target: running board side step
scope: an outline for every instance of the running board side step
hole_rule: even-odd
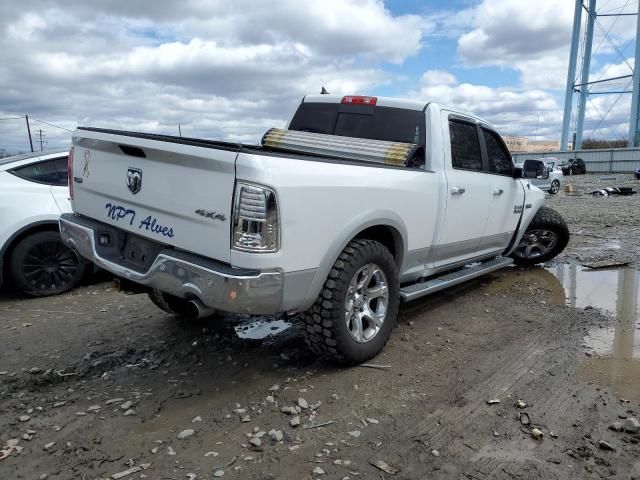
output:
[[[471,266],[466,266],[461,269],[418,283],[407,286],[400,289],[400,297],[403,302],[407,302],[430,294],[464,282],[513,264],[513,259],[506,257],[497,257],[493,259]]]

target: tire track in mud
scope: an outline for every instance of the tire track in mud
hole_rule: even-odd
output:
[[[574,390],[566,388],[568,379],[575,368],[576,352],[581,340],[580,330],[582,321],[572,325],[560,324],[562,328],[554,329],[552,323],[539,333],[529,337],[525,345],[520,344],[518,338],[511,339],[511,344],[500,353],[503,358],[498,361],[494,358],[486,360],[478,368],[482,371],[493,371],[488,377],[478,380],[474,386],[463,395],[470,402],[459,408],[453,407],[443,415],[432,415],[414,424],[389,442],[408,444],[409,452],[402,457],[422,457],[421,464],[434,462],[434,458],[424,457],[425,450],[437,449],[442,453],[454,453],[454,456],[473,448],[466,439],[464,433],[471,432],[472,439],[474,429],[491,421],[481,417],[495,414],[485,401],[491,398],[502,398],[500,408],[506,410],[503,417],[517,414],[515,408],[509,402],[515,403],[517,394],[523,397],[532,405],[526,411],[532,416],[532,423],[553,425],[568,417],[569,411],[575,407]],[[463,459],[462,465],[472,466],[492,478],[510,475],[508,469],[514,465],[523,466],[522,461],[487,457],[480,457],[476,454]],[[548,474],[546,478],[553,478],[558,471],[557,467],[536,458],[528,458],[528,465],[538,473],[542,471]],[[505,421],[513,428],[517,425],[516,435],[521,423],[514,419],[502,420],[496,416],[495,421]],[[595,424],[598,416],[594,411],[585,420]],[[411,464],[404,474],[419,474],[421,469],[414,470]],[[483,444],[490,443],[491,429],[482,434],[487,436]],[[562,320],[562,309],[551,316]],[[593,399],[583,397],[584,404],[591,404]],[[551,369],[562,374],[549,375]],[[468,471],[471,478],[479,472]],[[513,394],[509,400],[503,397],[508,393]],[[548,453],[546,448],[540,452]]]

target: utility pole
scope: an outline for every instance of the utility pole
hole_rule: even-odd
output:
[[[633,72],[632,82],[633,86],[632,91],[632,97],[630,119],[630,124],[628,144],[629,147],[636,147],[640,146],[640,38],[638,38],[640,35],[640,2],[638,8],[636,34],[635,57],[635,62]]]
[[[582,142],[585,113],[589,86],[590,65],[592,49],[594,25],[596,14],[596,0],[589,0],[587,24],[585,39],[583,63],[582,66],[580,94],[579,99],[579,106],[576,130],[576,138],[573,150],[580,150]]]
[[[623,54],[613,42],[609,35],[612,25],[606,32],[597,17],[637,16],[635,60],[636,65],[640,65],[640,4],[636,13],[625,11],[628,1],[615,13],[598,13],[596,6],[597,0],[588,0],[588,8],[584,4],[584,0],[575,0],[575,8],[572,38],[567,79],[561,140],[561,150],[567,151],[572,118],[574,94],[579,93],[578,109],[575,128],[573,132],[574,140],[573,151],[580,149],[583,137],[586,103],[589,97],[593,95],[615,94],[619,96],[628,93],[632,93],[631,111],[629,123],[629,146],[635,146],[640,147],[640,72],[639,68],[633,68],[633,75],[622,75],[606,78],[600,78],[594,81],[589,81],[593,39],[595,23],[602,31],[605,38],[622,58]],[[584,35],[583,54],[579,60],[580,52],[581,17],[583,9],[587,10],[586,30]],[[633,91],[626,88],[611,90],[611,85],[607,88],[608,82],[630,79],[629,83],[633,83]],[[581,72],[579,83],[576,77],[576,68],[578,61],[581,61]],[[596,85],[601,88],[591,89]],[[603,117],[596,127],[602,123]],[[628,66],[630,64],[624,59]]]
[[[178,124],[179,135],[180,139],[182,137],[181,132],[181,126],[182,125]]]
[[[29,140],[30,144],[31,152],[34,152],[33,144],[32,139],[31,132],[30,128],[28,115],[25,115],[26,122],[28,133]]]
[[[40,151],[43,151],[43,143],[44,131],[41,129],[37,129],[36,132],[38,134],[39,138],[40,147]]]
[[[582,0],[575,0],[575,7],[571,47],[570,51],[569,68],[568,68],[563,121],[561,139],[560,149],[564,151],[567,150],[569,135],[575,78],[578,53],[579,49],[580,31],[582,8],[583,4]]]

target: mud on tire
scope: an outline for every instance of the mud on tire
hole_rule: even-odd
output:
[[[340,255],[331,269],[319,296],[315,303],[303,316],[305,323],[305,339],[310,350],[324,359],[343,364],[358,364],[376,356],[382,349],[388,340],[396,321],[399,303],[399,279],[397,267],[393,257],[387,248],[377,241],[361,239],[351,241]],[[371,339],[364,342],[357,342],[350,332],[346,318],[347,311],[346,302],[351,283],[361,268],[372,263],[383,271],[388,287],[388,294],[384,320],[378,330]]]
[[[517,265],[532,265],[545,262],[555,257],[562,252],[567,245],[570,237],[569,229],[561,215],[551,208],[546,207],[542,207],[536,214],[519,244],[511,255]],[[526,241],[527,235],[541,231],[547,231],[551,232],[556,236],[556,240],[552,247],[548,251],[535,255],[526,255],[524,245]]]

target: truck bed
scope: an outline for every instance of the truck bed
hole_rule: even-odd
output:
[[[285,151],[265,146],[186,137],[138,132],[82,126],[77,128],[79,130],[123,136],[199,147],[223,150],[238,153],[248,153],[256,155],[275,156],[280,156],[286,158],[297,158],[302,160],[315,161],[321,161],[329,163],[358,165],[376,168],[398,168],[405,169],[410,167],[400,165],[372,163],[367,161],[347,158],[324,154],[300,151],[298,152]]]

